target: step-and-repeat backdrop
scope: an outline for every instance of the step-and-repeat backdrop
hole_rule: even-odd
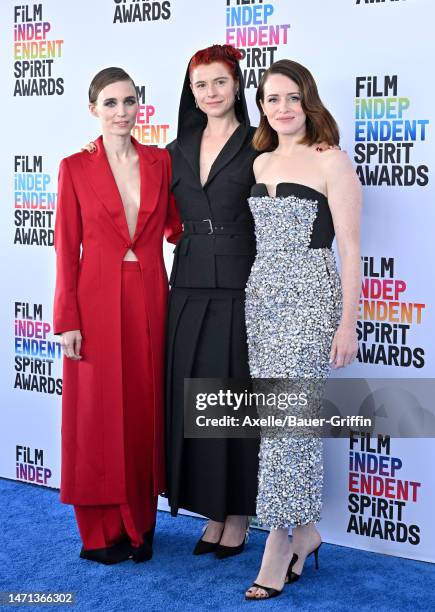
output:
[[[87,110],[87,89],[95,72],[112,65],[124,67],[137,82],[141,106],[134,134],[141,143],[163,147],[175,137],[179,96],[187,61],[194,51],[214,43],[229,43],[244,50],[243,71],[253,125],[258,119],[254,98],[260,75],[275,60],[288,57],[308,66],[316,78],[322,98],[340,123],[343,147],[351,157],[364,188],[362,239],[363,284],[358,328],[360,340],[359,360],[341,375],[359,378],[434,378],[435,323],[433,174],[435,162],[433,121],[435,89],[433,74],[435,8],[430,0],[92,0],[23,2],[2,1],[0,7],[0,76],[2,85],[3,115],[0,174],[1,196],[0,218],[2,282],[0,323],[1,339],[0,476],[43,486],[58,487],[60,476],[60,410],[62,387],[62,359],[59,339],[52,334],[52,301],[54,282],[53,232],[57,200],[57,173],[59,161],[98,135],[98,126]],[[326,484],[322,533],[329,542],[434,562],[435,446],[432,439],[392,439],[386,444],[370,441],[325,440]],[[353,462],[356,452],[367,459],[364,465]],[[168,267],[173,253],[165,246]]]

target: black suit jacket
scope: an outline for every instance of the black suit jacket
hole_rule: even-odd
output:
[[[179,109],[177,139],[168,146],[173,165],[172,188],[183,224],[190,221],[204,222],[204,226],[238,222],[243,224],[244,232],[224,235],[184,233],[175,250],[174,262],[170,282],[172,287],[244,289],[256,254],[254,224],[247,200],[255,180],[252,167],[254,159],[259,154],[250,146],[255,129],[250,126],[241,70],[237,65],[237,77],[239,84],[239,94],[235,102],[235,113],[240,124],[224,146],[212,166],[206,184],[201,186],[199,164],[200,145],[203,131],[207,124],[207,115],[196,107],[190,84],[189,67],[186,71]]]
[[[184,234],[176,247],[173,267],[170,282],[173,287],[244,289],[255,257],[255,243],[254,224],[247,200],[252,186],[255,182],[252,166],[255,158],[258,154],[250,145],[255,129],[242,122],[223,148],[213,164],[206,184],[201,187],[199,165],[199,154],[203,125],[196,126],[168,146],[172,158],[173,170],[172,190],[183,222],[210,220],[216,224],[230,222],[245,222],[248,228],[247,233],[229,235],[204,234]]]

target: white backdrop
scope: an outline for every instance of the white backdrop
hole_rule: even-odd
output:
[[[98,135],[98,126],[87,110],[87,88],[95,72],[108,65],[123,66],[132,76],[141,90],[143,107],[135,134],[143,143],[164,146],[175,137],[179,96],[188,58],[196,50],[214,43],[228,42],[245,48],[247,96],[253,125],[258,121],[254,100],[259,74],[273,59],[290,58],[305,64],[314,73],[323,100],[341,125],[342,145],[352,158],[364,183],[372,172],[372,184],[364,186],[362,245],[365,277],[359,361],[342,375],[349,377],[434,377],[435,337],[433,271],[435,213],[433,205],[432,169],[435,161],[432,124],[435,82],[431,75],[435,44],[432,29],[435,10],[429,0],[388,0],[375,2],[352,0],[206,0],[142,0],[44,1],[26,4],[3,0],[0,7],[0,73],[3,95],[3,145],[0,152],[2,293],[0,322],[3,344],[1,353],[0,476],[55,487],[59,487],[61,358],[58,342],[51,332],[54,256],[52,233],[56,203],[58,161]],[[434,449],[433,440],[391,440],[390,454],[403,462],[395,478],[415,482],[403,507],[394,493],[388,493],[392,515],[382,515],[376,503],[383,495],[368,496],[375,504],[359,514],[361,497],[349,480],[349,440],[329,441],[325,444],[326,476],[324,518],[320,526],[326,541],[435,562],[433,549],[434,529],[430,521],[435,500]],[[165,246],[168,267],[172,251]],[[386,484],[386,475],[378,474],[379,482]]]

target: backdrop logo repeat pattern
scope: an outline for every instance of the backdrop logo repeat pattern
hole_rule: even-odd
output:
[[[347,532],[363,536],[402,543],[406,542],[417,546],[420,542],[420,527],[415,524],[408,525],[404,522],[407,503],[417,504],[422,483],[399,478],[404,459],[393,455],[391,436],[378,435],[375,441],[371,439],[370,434],[351,432],[349,439],[349,452],[348,509],[350,513]]]
[[[50,486],[50,481],[53,472],[52,469],[46,466],[44,458],[44,451],[45,450],[17,444],[15,448],[16,470],[16,479],[40,485]]]
[[[132,132],[133,136],[140,142],[145,145],[164,146],[168,143],[168,133],[170,125],[166,123],[153,123],[156,114],[157,108],[154,104],[148,103],[146,93],[148,90],[144,85],[136,85],[139,102],[139,109],[135,125]]]
[[[143,0],[113,0],[115,7],[113,17],[113,23],[117,24],[124,23],[145,22],[149,21],[168,20],[171,16],[171,2],[168,0],[159,1]]]
[[[14,174],[14,224],[15,228],[13,241],[15,245],[48,246],[54,246],[54,217],[57,200],[57,192],[53,190],[53,180],[50,173],[44,172],[42,155],[33,155],[33,156],[17,154],[13,156]]]
[[[412,99],[399,95],[399,79],[397,74],[380,76],[356,76],[355,122],[355,154],[354,159],[357,164],[356,170],[362,185],[395,186],[426,186],[429,181],[429,168],[426,164],[412,165],[415,144],[426,143],[429,120],[409,117]]]
[[[277,51],[280,46],[288,44],[290,24],[274,24],[275,7],[273,2],[263,2],[263,0],[226,0],[226,43],[240,49],[243,53],[242,68],[245,88],[257,88],[262,75],[275,60]]]
[[[13,46],[14,68],[14,96],[41,96],[62,95],[64,91],[64,78],[55,76],[55,66],[58,59],[62,57],[64,40],[51,38],[52,23],[46,20],[43,10],[43,3],[38,4],[14,6],[14,41]]]
[[[363,264],[363,275],[362,288],[357,326],[358,339],[360,343],[357,357],[360,362],[390,366],[423,368],[425,364],[425,348],[408,346],[411,340],[412,328],[421,325],[426,306],[424,303],[410,302],[404,300],[407,284],[405,280],[396,278],[396,259],[391,257],[382,257],[378,258],[366,256],[362,258]]]
[[[16,301],[14,305],[14,316],[15,353],[14,362],[15,374],[14,389],[37,392],[52,395],[62,395],[62,380],[60,376],[56,376],[56,371],[60,366],[62,355],[61,343],[52,337],[52,326],[50,322],[44,320],[42,304]]]

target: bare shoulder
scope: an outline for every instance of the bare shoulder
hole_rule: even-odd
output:
[[[254,161],[253,168],[255,176],[259,176],[264,168],[266,166],[270,159],[271,153],[269,152],[265,152],[256,157]]]
[[[320,154],[322,169],[326,182],[329,202],[332,207],[335,202],[341,202],[345,199],[350,199],[356,203],[361,202],[361,194],[362,190],[360,182],[354,167],[348,154],[344,151],[336,149],[331,149]]]
[[[347,152],[337,148],[329,148],[318,152],[319,163],[321,163],[327,174],[331,173],[354,172],[354,168]]]

